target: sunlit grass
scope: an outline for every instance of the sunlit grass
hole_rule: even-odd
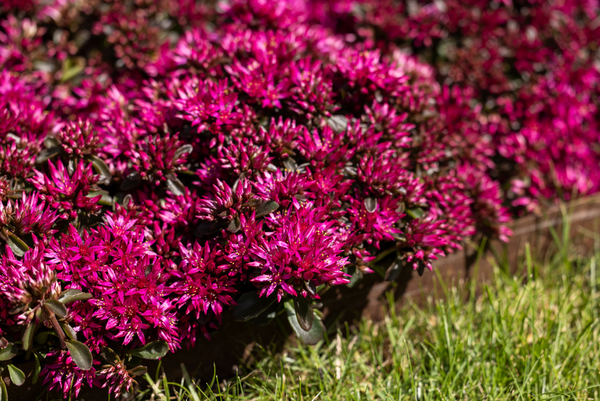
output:
[[[523,261],[522,275],[512,277],[507,266],[496,266],[493,281],[476,291],[474,286],[446,289],[444,297],[421,308],[409,301],[397,312],[390,307],[384,320],[377,323],[363,320],[314,346],[307,346],[290,341],[279,354],[267,349],[257,350],[257,364],[240,370],[240,376],[229,380],[195,384],[185,380],[179,385],[168,385],[164,377],[140,394],[140,398],[168,399],[349,400],[527,400],[535,399],[580,400],[600,398],[600,341],[598,286],[596,257],[580,259],[572,255],[564,248],[542,263],[530,257]]]

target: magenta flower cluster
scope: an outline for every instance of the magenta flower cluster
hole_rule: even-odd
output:
[[[508,240],[509,211],[534,210],[542,203],[597,191],[599,172],[596,47],[598,32],[596,2],[527,2],[347,0],[245,0],[202,2],[191,0],[95,0],[83,2],[30,0],[1,2],[0,9],[0,153],[0,354],[18,343],[43,366],[39,379],[67,397],[85,386],[107,387],[115,396],[134,390],[134,376],[144,373],[135,358],[157,358],[195,342],[219,326],[226,310],[244,306],[245,319],[292,301],[295,306],[317,298],[327,287],[347,284],[374,270],[387,273],[402,266],[422,272],[437,259],[458,249],[474,234]],[[311,308],[297,307],[296,323],[308,332],[315,323]]]
[[[482,106],[479,121],[482,125],[481,134],[490,136],[493,142],[495,170],[491,176],[505,188],[507,204],[519,212],[538,212],[544,207],[559,200],[600,191],[600,161],[599,92],[600,84],[598,42],[600,38],[600,3],[595,0],[550,1],[546,0],[430,0],[408,1],[384,0],[316,0],[311,2],[312,20],[330,28],[339,34],[351,35],[352,41],[387,55],[400,48],[427,61],[435,68],[437,80],[447,85],[468,89],[472,100]]]

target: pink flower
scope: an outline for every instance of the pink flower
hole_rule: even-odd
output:
[[[86,371],[81,370],[76,366],[68,352],[58,350],[52,352],[46,356],[47,362],[42,369],[39,376],[43,378],[43,384],[49,384],[49,391],[57,390],[61,391],[64,397],[68,398],[71,393],[77,398],[83,385],[87,383],[88,387],[99,386],[100,382],[96,376],[96,371],[94,367]],[[94,361],[95,365],[100,362]]]
[[[347,258],[340,256],[343,244],[338,240],[335,223],[327,220],[323,209],[316,208],[312,209],[308,206],[302,206],[296,201],[294,206],[268,218],[269,224],[273,226],[273,231],[258,239],[251,249],[253,257],[256,261],[249,264],[260,268],[261,274],[250,280],[261,285],[261,296],[269,296],[275,291],[279,302],[286,293],[293,296],[306,296],[318,297],[317,295],[308,293],[305,287],[311,285],[318,286],[322,284],[337,285],[350,282],[344,272],[344,268],[347,263]]]

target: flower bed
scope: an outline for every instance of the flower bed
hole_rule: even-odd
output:
[[[440,39],[452,36],[466,15],[440,12],[440,4],[419,6],[408,14],[409,31],[397,35],[386,25],[406,17],[404,7],[391,15],[393,22],[376,18],[373,3],[287,1],[206,2],[144,0],[79,2],[3,2],[0,32],[0,178],[2,259],[0,265],[0,356],[14,385],[25,380],[18,364],[35,361],[33,377],[67,397],[85,386],[107,387],[116,396],[132,389],[135,376],[146,372],[141,359],[157,359],[184,347],[189,347],[218,328],[227,309],[236,320],[266,323],[284,312],[297,336],[312,344],[323,336],[321,314],[313,305],[329,287],[354,284],[374,269],[391,281],[407,266],[421,274],[436,260],[455,251],[473,234],[508,240],[509,206],[516,213],[573,193],[592,193],[598,184],[591,179],[598,166],[596,115],[597,72],[589,55],[566,64],[568,57],[547,55],[564,32],[554,27],[539,50],[544,69],[527,58],[512,72],[492,83],[468,79],[447,79],[448,67],[466,71],[469,58],[418,59],[400,48],[408,42],[415,52],[442,54]],[[593,49],[592,20],[577,8],[553,7],[548,13],[562,12],[582,49]],[[513,26],[507,16],[523,8],[505,4],[488,12],[503,16],[499,25]],[[480,34],[474,27],[459,34],[454,44]],[[532,70],[537,73],[527,86],[513,84]],[[551,69],[557,64],[578,72],[559,76]],[[512,58],[501,59],[482,68],[495,71]],[[543,20],[524,18],[534,26]],[[424,24],[423,14],[436,23]]]
[[[314,0],[312,19],[338,33],[350,33],[355,41],[385,54],[397,48],[416,55],[434,66],[437,80],[447,85],[462,87],[481,108],[482,132],[491,136],[495,153],[493,178],[502,184],[507,201],[519,214],[534,211],[538,213],[558,200],[596,193],[600,188],[600,182],[595,178],[600,175],[598,111],[599,67],[598,41],[600,34],[599,6],[597,1],[500,0],[496,1],[470,0],[401,1],[389,0],[329,0],[325,2]]]

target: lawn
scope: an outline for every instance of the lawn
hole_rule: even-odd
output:
[[[510,275],[508,265],[496,263],[493,280],[478,289],[472,284],[462,288],[443,288],[435,303],[431,299],[422,307],[407,300],[398,312],[391,307],[382,322],[363,320],[332,332],[316,346],[306,346],[290,340],[281,353],[265,348],[255,349],[257,364],[242,368],[237,378],[196,384],[189,379],[173,384],[159,371],[145,377],[150,386],[138,395],[139,399],[161,399],[194,400],[207,399],[280,400],[527,400],[537,399],[576,400],[598,399],[600,395],[600,340],[597,259],[600,255],[589,257],[578,256],[568,247],[558,250],[543,261],[535,259],[527,247],[520,275]]]

